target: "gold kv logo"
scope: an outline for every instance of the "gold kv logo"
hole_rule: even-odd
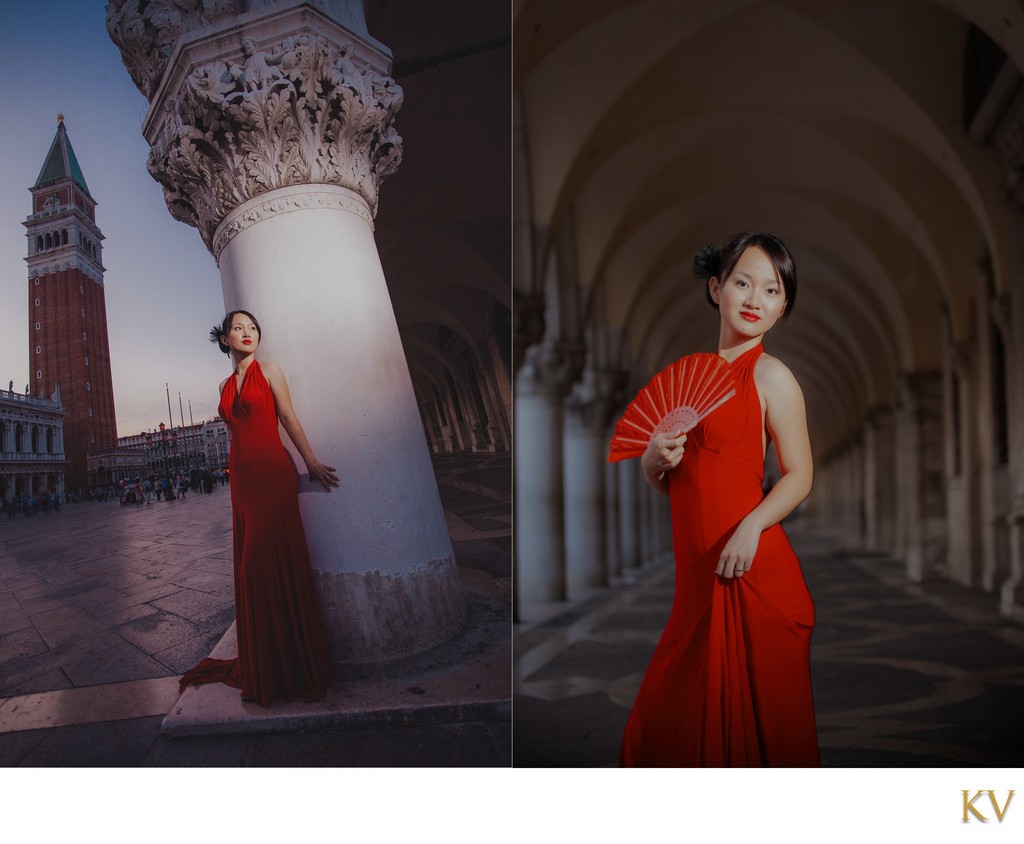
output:
[[[969,822],[971,815],[983,822],[987,822],[988,818],[974,805],[983,794],[987,794],[996,818],[999,822],[1003,820],[1015,790],[1009,790],[1001,808],[994,791],[990,790],[978,790],[972,798],[968,790],[962,791],[963,799],[963,811],[962,822]],[[987,809],[985,801],[981,801],[981,807]]]

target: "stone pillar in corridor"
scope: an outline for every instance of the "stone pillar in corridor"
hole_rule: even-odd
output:
[[[107,26],[136,85],[151,102],[142,130],[151,147],[147,170],[161,184],[171,216],[196,227],[220,267],[225,308],[243,307],[256,313],[264,328],[260,354],[279,363],[288,377],[297,412],[319,458],[338,468],[343,485],[328,495],[303,478],[300,484],[300,504],[334,657],[338,662],[375,662],[422,651],[454,636],[464,625],[466,609],[409,372],[372,233],[381,181],[398,168],[402,143],[392,124],[403,94],[389,77],[391,54],[367,33],[362,2],[339,0],[176,4],[115,0],[107,6]]]
[[[891,408],[880,406],[868,408],[864,415],[863,444],[864,453],[863,468],[865,539],[865,546],[868,550],[892,552],[895,546],[894,537],[895,532],[896,500],[893,478],[895,470],[894,416]]]
[[[863,444],[859,436],[852,436],[845,447],[844,459],[846,480],[849,493],[845,506],[844,521],[844,543],[847,548],[861,550],[866,548],[864,489],[864,451]]]
[[[1010,511],[1007,517],[1010,575],[1001,588],[1001,611],[1007,616],[1024,622],[1024,277],[1024,270],[1018,270],[1019,274],[1010,294],[1010,310],[1012,315],[1007,338],[1007,370],[1010,428]],[[1024,222],[1018,226],[1018,253],[1024,255]],[[1018,215],[1024,203],[1017,202]]]
[[[571,354],[554,343],[543,342],[527,348],[524,363],[516,374],[514,430],[515,506],[515,598],[518,612],[532,603],[566,599],[566,593],[563,485],[563,406],[568,385],[572,382],[575,368]]]
[[[943,314],[945,343],[943,353],[943,415],[945,434],[945,483],[946,489],[948,578],[967,586],[975,586],[980,578],[980,562],[976,560],[973,544],[976,521],[972,514],[975,498],[971,481],[974,459],[971,446],[975,415],[969,411],[974,405],[971,374],[973,345],[967,342],[957,344],[954,340],[950,315],[944,309]]]
[[[654,510],[655,514],[655,559],[660,558],[667,554],[673,554],[672,521],[670,499],[666,496],[656,494]]]
[[[1009,576],[1000,586],[1001,610],[1003,614],[1019,621],[1024,621],[1024,284],[1019,279],[1009,298],[1010,321],[1006,328],[1006,354],[1010,451],[1006,527]]]
[[[1024,98],[1024,94],[1019,88],[1012,99],[1004,100],[1005,115],[997,122],[991,139],[1002,154],[1004,169],[1004,196],[1013,214],[1011,270],[995,312],[1004,322],[1009,452],[1007,484],[1006,541],[1009,559],[1009,577],[1000,587],[1002,613],[1024,621],[1024,539],[1021,532],[1024,524],[1024,178]]]
[[[604,523],[606,507],[605,486],[605,469],[608,447],[606,436],[610,379],[606,373],[596,372],[588,367],[573,388],[566,405],[564,440],[564,500],[565,554],[568,598],[573,599],[583,588],[608,586],[607,538]]]
[[[630,570],[639,567],[641,563],[639,543],[639,512],[638,494],[642,492],[640,485],[645,483],[642,479],[638,460],[632,459],[617,462],[619,511],[618,513],[619,553],[622,575],[628,575]]]
[[[651,540],[652,528],[651,520],[653,505],[651,498],[653,491],[644,483],[638,460],[636,463],[637,491],[636,505],[637,509],[637,545],[638,565],[642,566],[648,564],[652,557],[652,544]]]
[[[615,463],[606,463],[604,467],[605,491],[605,506],[604,519],[606,542],[606,555],[609,578],[620,577],[623,571],[620,541],[620,509],[619,486],[619,471]],[[612,430],[605,430],[605,436],[606,442],[610,442]]]
[[[1002,589],[1001,606],[1003,613],[1024,621],[1024,269],[1018,269],[1018,275],[1011,287],[1010,296],[1012,319],[1007,348],[1007,369],[1010,409],[1010,445],[1011,449],[1010,468],[1011,510],[1008,516],[1011,576]],[[1024,222],[1020,219],[1024,203],[1018,202],[1018,254],[1024,256]],[[1024,265],[1023,256],[1020,265]]]
[[[901,374],[898,379],[896,417],[897,464],[896,469],[897,499],[897,554],[903,558],[908,579],[915,583],[943,574],[946,566],[945,503],[943,488],[943,442],[941,396],[942,379],[939,372],[924,371]]]
[[[976,500],[974,510],[975,526],[980,542],[980,568],[982,589],[990,592],[996,589],[999,581],[996,537],[998,526],[997,501],[997,463],[994,423],[996,410],[994,385],[993,333],[1000,330],[993,322],[992,314],[998,310],[990,262],[985,260],[979,262],[975,279],[975,287],[973,376],[975,400],[971,407],[975,417],[977,459],[972,468]]]
[[[1024,515],[1015,512],[1008,517],[1010,575],[1002,585],[1000,591],[1000,609],[1003,615],[1024,622]]]
[[[485,361],[485,367],[490,376],[483,379],[483,385],[489,395],[489,404],[494,410],[493,424],[496,430],[495,441],[502,451],[511,451],[511,435],[510,422],[512,414],[512,390],[509,372],[507,368],[508,364],[498,345],[498,341],[495,332],[490,332],[487,336],[487,353]]]

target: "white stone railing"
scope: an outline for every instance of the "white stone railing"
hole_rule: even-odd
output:
[[[64,453],[0,452],[0,463],[21,462],[57,462],[64,463],[66,460]]]
[[[11,390],[6,390],[0,389],[0,400],[7,400],[42,407],[59,409],[60,405],[58,403],[45,399],[38,398]]]

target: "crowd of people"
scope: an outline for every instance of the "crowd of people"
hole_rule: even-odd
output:
[[[0,498],[0,515],[12,521],[19,515],[29,517],[39,514],[55,514],[60,512],[61,505],[90,501],[97,502],[118,501],[122,506],[131,504],[140,505],[161,501],[171,501],[185,498],[189,491],[212,494],[216,485],[226,485],[228,481],[228,472],[223,470],[208,471],[199,469],[189,475],[182,473],[161,477],[152,476],[145,478],[124,479],[113,485],[93,488],[87,491],[68,491],[61,495],[54,490],[30,495],[14,496],[9,502]]]
[[[15,519],[17,515],[32,516],[38,513],[48,514],[60,512],[61,498],[56,492],[50,492],[37,495],[16,497],[9,501],[0,500],[0,514],[6,515],[9,520]]]
[[[189,491],[211,494],[217,484],[227,484],[227,472],[220,470],[212,472],[193,472],[191,478],[183,473],[171,476],[146,478],[126,479],[121,481],[117,494],[122,505],[133,504],[139,505],[161,500],[170,501],[185,498]]]

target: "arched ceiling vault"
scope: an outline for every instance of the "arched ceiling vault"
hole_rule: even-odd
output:
[[[859,301],[839,315],[845,322],[862,313],[869,321],[880,324],[898,352],[898,367],[911,370],[915,355],[909,321],[899,288],[876,254],[850,230],[832,220],[826,210],[790,197],[762,195],[753,203],[746,201],[742,192],[722,191],[691,199],[680,208],[666,210],[625,244],[603,279],[610,323],[628,323],[633,309],[645,301],[648,279],[657,278],[667,267],[680,266],[677,283],[685,286],[691,283],[690,265],[696,245],[721,239],[717,232],[731,232],[763,225],[769,220],[775,229],[786,232],[789,244],[795,251],[801,279],[801,296],[819,286],[827,290],[831,278],[841,277],[844,282],[838,296],[845,301],[852,289]],[[916,357],[939,355],[933,335],[922,332]],[[805,266],[807,258],[801,251],[802,244],[819,256],[817,267]],[[826,275],[818,277],[816,268],[829,268]],[[920,307],[911,299],[915,312]]]
[[[422,289],[435,285],[454,285],[477,288],[507,307],[511,306],[510,286],[494,265],[468,242],[439,227],[394,226],[391,238],[381,253],[382,261],[391,270],[389,282],[393,279],[406,280],[407,285]]]
[[[891,403],[900,372],[940,368],[943,355],[940,309],[949,308],[955,340],[967,337],[978,259],[990,255],[998,292],[1010,284],[1013,218],[1001,200],[1003,167],[994,148],[970,142],[962,126],[962,75],[967,30],[973,22],[1003,47],[1019,68],[1024,67],[1024,7],[1013,0],[978,2],[947,0],[613,0],[523,0],[515,5],[515,74],[528,170],[530,215],[540,252],[555,248],[560,227],[571,224],[585,313],[601,313],[609,366],[649,375],[680,354],[714,347],[717,326],[688,268],[696,248],[740,230],[760,227],[783,235],[796,255],[802,285],[794,320],[766,345],[789,364],[804,385],[811,423],[820,433],[815,449],[833,447],[856,429],[866,406]]]

